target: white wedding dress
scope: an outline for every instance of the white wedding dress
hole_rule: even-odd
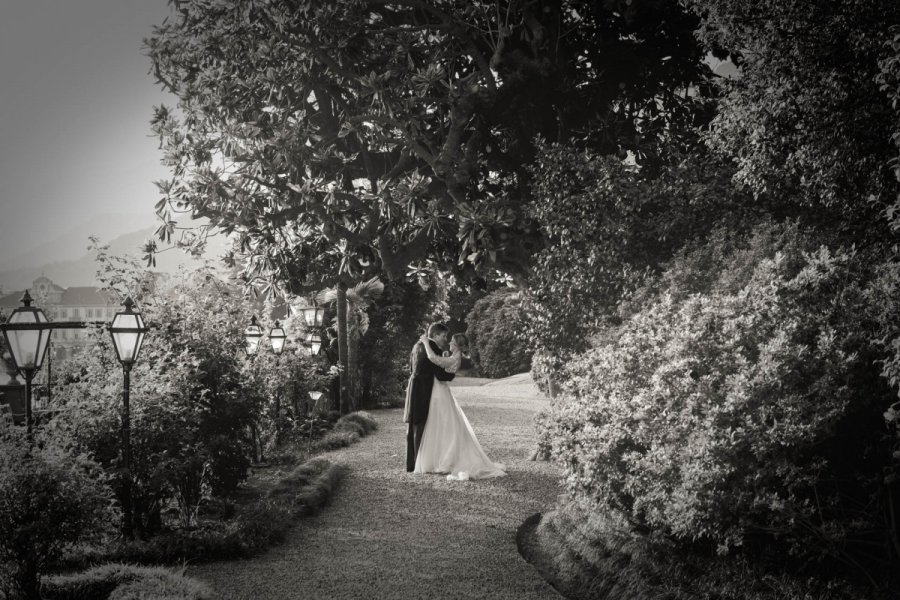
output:
[[[432,390],[428,415],[417,455],[414,473],[446,473],[448,479],[457,480],[478,479],[505,476],[505,466],[490,460],[480,445],[468,420],[458,404],[446,382],[435,380]],[[449,357],[428,357],[436,364],[449,372],[457,370],[461,361],[461,354],[457,352]]]

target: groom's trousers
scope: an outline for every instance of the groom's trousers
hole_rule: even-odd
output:
[[[425,423],[408,423],[407,439],[406,470],[410,472],[414,471],[416,459],[425,427]]]

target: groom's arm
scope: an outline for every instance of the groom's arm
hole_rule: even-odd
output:
[[[434,370],[435,378],[441,381],[450,381],[454,379],[456,373],[450,373],[446,371],[442,368],[435,365]]]

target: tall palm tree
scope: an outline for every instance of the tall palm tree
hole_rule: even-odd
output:
[[[366,309],[382,296],[384,289],[384,283],[376,276],[367,281],[361,282],[346,290],[347,314],[347,341],[348,399],[349,410],[359,410],[359,341],[368,329],[369,321]],[[318,293],[317,300],[320,304],[329,304],[333,302],[339,302],[339,290],[335,288],[329,288]]]

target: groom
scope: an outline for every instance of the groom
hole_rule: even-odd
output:
[[[451,381],[455,375],[447,372],[430,361],[421,340],[413,348],[410,358],[410,378],[404,413],[404,422],[408,423],[406,462],[406,469],[409,473],[414,470],[417,456],[429,411],[432,388],[435,378],[444,381]],[[428,330],[429,344],[439,356],[447,346],[449,331],[442,323],[433,323]]]

